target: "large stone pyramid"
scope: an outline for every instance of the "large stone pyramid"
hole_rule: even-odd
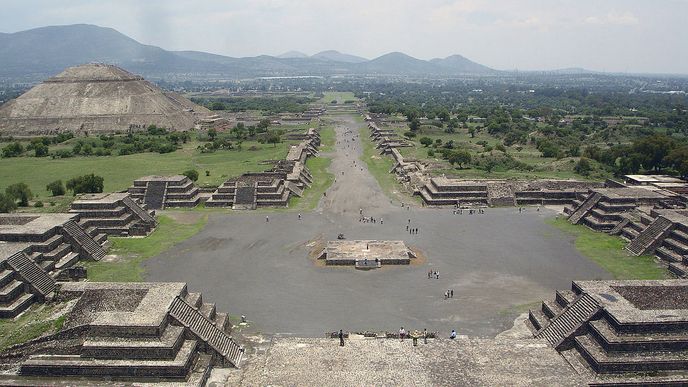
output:
[[[24,94],[0,107],[0,135],[31,136],[53,134],[69,130],[77,134],[123,132],[130,130],[141,130],[152,124],[174,130],[185,130],[193,128],[198,119],[209,114],[208,110],[191,102],[178,94],[165,92],[151,83],[116,66],[103,64],[87,64],[70,68],[34,87]]]

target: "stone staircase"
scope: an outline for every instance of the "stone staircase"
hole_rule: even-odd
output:
[[[189,330],[201,340],[218,353],[235,367],[239,367],[244,350],[226,332],[211,321],[209,317],[203,314],[202,311],[191,305],[199,302],[200,297],[194,297],[194,293],[190,293],[186,298],[192,301],[190,303],[180,297],[175,298],[170,309],[170,315]],[[213,306],[210,315],[215,311]]]
[[[149,223],[155,223],[155,219],[145,210],[137,203],[133,201],[130,197],[126,196],[128,197],[123,198],[122,202],[138,217],[144,222]]]
[[[39,294],[44,297],[53,292],[55,288],[55,280],[43,270],[23,252],[20,252],[13,255],[6,260],[8,264],[27,283]]]
[[[233,202],[233,209],[256,209],[256,190],[255,186],[241,186],[236,188],[235,194],[235,198]]]
[[[587,215],[590,210],[598,203],[602,196],[602,195],[598,193],[594,193],[587,198],[579,207],[575,209],[569,217],[569,221],[574,224],[578,224],[585,215]]]
[[[63,227],[67,237],[73,239],[76,245],[80,246],[89,257],[97,261],[103,258],[106,254],[102,246],[98,243],[79,226],[74,221],[66,222]]]
[[[551,319],[549,323],[535,334],[535,337],[545,339],[556,349],[560,348],[567,341],[591,319],[600,309],[599,305],[596,300],[587,294],[582,294],[562,311],[562,312]]]
[[[155,209],[164,209],[165,205],[165,198],[167,187],[167,181],[150,181],[147,183],[145,195],[143,201],[148,208]]]
[[[626,249],[636,256],[643,255],[651,252],[666,234],[668,234],[673,226],[673,222],[661,216],[658,217],[634,239],[626,246]]]

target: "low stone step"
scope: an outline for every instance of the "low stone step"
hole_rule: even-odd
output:
[[[186,302],[193,307],[198,308],[202,302],[202,297],[201,293],[188,293],[185,299]]]
[[[69,253],[63,257],[57,262],[56,263],[54,268],[59,270],[60,269],[67,268],[72,266],[79,261],[79,254],[75,252],[71,252]]]
[[[549,319],[553,318],[558,315],[562,312],[562,308],[557,302],[550,300],[543,300],[541,308],[543,312]]]
[[[607,351],[663,351],[688,350],[688,332],[683,331],[666,333],[660,332],[653,333],[621,334],[612,327],[605,318],[589,322],[591,328],[590,332],[597,342]]]
[[[661,246],[655,250],[656,256],[662,260],[675,263],[683,261],[683,257],[674,251],[664,246]]]
[[[129,359],[158,359],[173,358],[183,343],[184,335],[184,327],[172,325],[167,325],[161,336],[157,337],[122,338],[118,337],[97,337],[86,340],[83,345],[81,355],[85,357],[108,359],[124,358]]]
[[[214,303],[203,303],[199,309],[200,312],[207,318],[211,320],[214,320],[215,316],[216,308]]]
[[[132,377],[145,378],[152,377],[185,379],[191,369],[197,344],[197,340],[186,340],[173,359],[150,360],[124,359],[102,359],[86,358],[76,355],[48,356],[36,355],[23,362],[20,368],[20,375],[51,376],[86,376],[109,377]]]
[[[14,271],[7,269],[3,269],[0,273],[0,286],[3,286],[10,282],[14,277]]]
[[[17,298],[19,294],[23,292],[23,283],[20,281],[15,279],[0,288],[0,303],[7,303]]]
[[[229,316],[227,313],[221,312],[216,312],[214,322],[217,327],[222,330],[228,333],[229,333],[230,329],[231,329]]]
[[[0,318],[13,318],[28,308],[34,301],[35,295],[28,293],[24,293],[8,304],[4,305],[0,304]]]
[[[533,325],[534,328],[539,331],[545,328],[549,324],[549,320],[545,314],[540,310],[529,310],[529,319]]]
[[[577,336],[574,340],[575,346],[583,357],[596,372],[601,373],[640,372],[648,372],[674,370],[683,370],[688,368],[688,352],[684,351],[661,352],[663,351],[647,352],[643,351],[639,352],[607,352],[589,335]]]
[[[563,308],[564,308],[573,302],[576,298],[576,294],[571,290],[557,290],[556,293],[556,300],[559,305]]]

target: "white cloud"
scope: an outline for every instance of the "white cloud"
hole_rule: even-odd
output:
[[[639,24],[639,19],[635,15],[630,12],[626,11],[627,12],[619,13],[611,12],[603,16],[589,16],[584,19],[584,22],[588,24],[605,25],[634,25]]]

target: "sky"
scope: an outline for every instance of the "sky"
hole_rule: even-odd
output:
[[[43,26],[84,23],[113,28],[141,42],[172,50],[197,50],[236,57],[279,54],[292,50],[311,54],[330,49],[370,58],[398,50],[422,60],[459,54],[477,62],[499,70],[546,70],[575,67],[608,72],[653,73],[688,73],[688,0],[226,0],[189,1],[185,0],[97,0],[1,0],[0,31],[9,33]]]

